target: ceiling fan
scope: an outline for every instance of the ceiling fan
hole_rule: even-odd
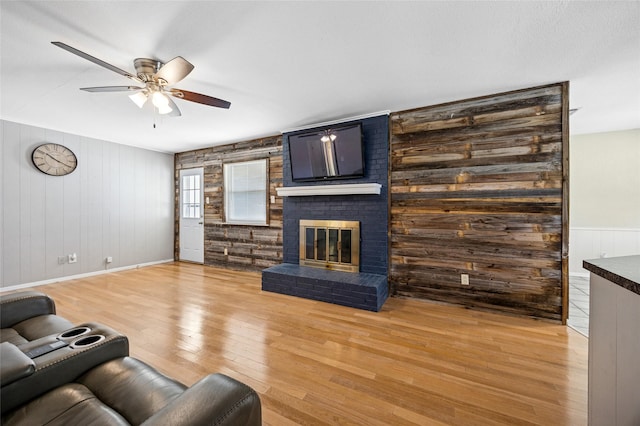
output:
[[[51,42],[55,45],[74,54],[135,81],[143,86],[116,86],[88,87],[79,89],[89,92],[134,92],[129,96],[136,105],[141,108],[146,104],[149,99],[159,114],[166,114],[170,116],[181,116],[180,111],[169,95],[177,98],[210,106],[228,109],[232,105],[228,101],[197,93],[170,87],[183,79],[194,69],[193,65],[183,58],[179,56],[165,63],[153,59],[143,58],[138,58],[133,61],[137,76],[132,74],[66,44],[61,42]]]

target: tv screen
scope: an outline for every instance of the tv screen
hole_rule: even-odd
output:
[[[289,135],[289,151],[292,175],[293,181],[305,181],[346,178],[364,177],[364,157],[362,137],[362,129],[360,124],[307,133]]]

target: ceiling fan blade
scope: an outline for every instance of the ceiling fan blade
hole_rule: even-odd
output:
[[[146,87],[128,86],[104,86],[102,87],[92,87],[80,88],[80,90],[91,92],[114,92],[133,91],[137,91],[144,90]]]
[[[126,77],[131,79],[142,83],[142,81],[136,76],[115,66],[101,60],[95,57],[83,52],[64,43],[60,42],[50,42],[53,44],[76,55],[81,57],[87,60]]]
[[[180,81],[184,78],[194,69],[194,65],[193,65],[182,57],[178,56],[163,65],[154,76],[154,80],[163,80],[168,85],[172,85]]]
[[[227,101],[209,96],[201,94],[180,89],[171,89],[170,92],[173,96],[189,101],[195,102],[206,105],[228,109],[230,107],[231,103]]]

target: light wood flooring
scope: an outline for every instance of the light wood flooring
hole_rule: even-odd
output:
[[[402,298],[389,298],[381,312],[376,313],[262,291],[260,274],[225,270],[185,263],[170,263],[37,287],[55,299],[59,314],[75,323],[102,322],[130,337],[131,354],[189,386],[209,372],[222,372],[252,386],[261,395],[264,425],[587,425],[587,338],[567,326]]]

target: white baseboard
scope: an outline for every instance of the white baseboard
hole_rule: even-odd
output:
[[[66,281],[110,273],[127,270],[150,266],[158,264],[174,262],[174,259],[163,260],[150,262],[103,270],[80,274],[39,281],[0,288],[0,292],[12,291],[35,287],[45,285]]]

